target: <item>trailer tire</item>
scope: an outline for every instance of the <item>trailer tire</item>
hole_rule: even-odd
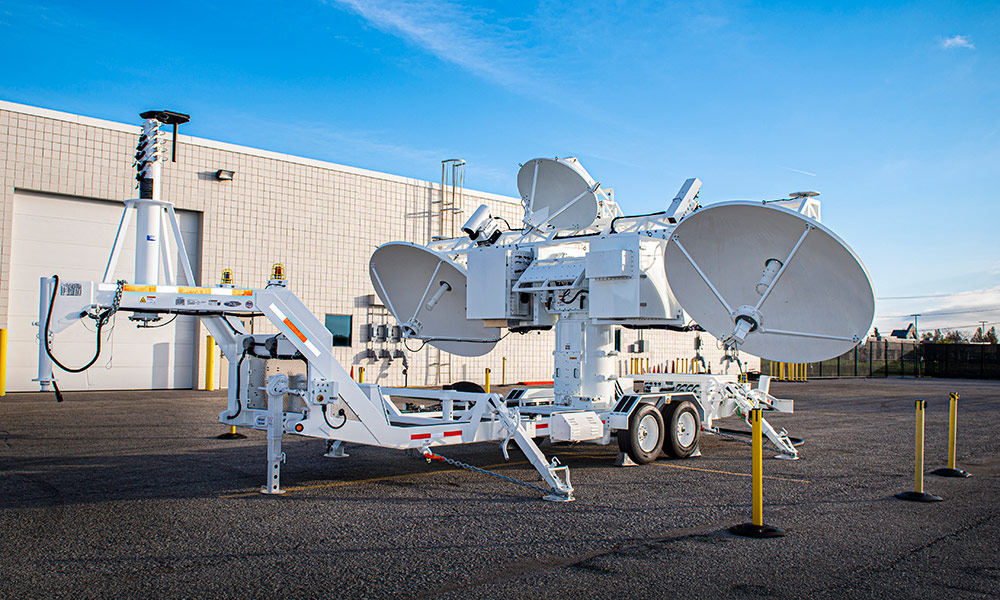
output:
[[[635,462],[639,464],[647,464],[653,462],[660,454],[663,446],[665,435],[664,421],[659,411],[652,405],[643,402],[630,416],[628,429],[617,431],[617,437],[620,450],[628,455]]]
[[[478,383],[467,381],[461,381],[443,386],[443,390],[450,390],[462,392],[485,393],[485,388]]]
[[[691,456],[697,449],[700,435],[701,423],[699,413],[692,402],[686,400],[676,403],[668,403],[663,408],[663,417],[666,427],[666,434],[663,449],[665,453],[674,458],[682,459]]]

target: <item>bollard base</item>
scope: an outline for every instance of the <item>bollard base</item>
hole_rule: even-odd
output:
[[[946,468],[940,468],[930,472],[930,474],[945,477],[955,477],[964,478],[971,477],[972,474],[964,470],[945,467]]]
[[[943,501],[942,497],[924,492],[907,491],[905,492],[895,494],[896,498],[903,500],[919,502],[938,502]]]
[[[770,538],[783,537],[785,534],[783,530],[766,524],[761,525],[757,525],[750,523],[745,523],[728,528],[729,532],[735,535],[754,538]]]
[[[238,433],[231,432],[227,432],[216,436],[216,439],[222,439],[226,440],[237,439],[245,439],[246,437],[245,435]]]

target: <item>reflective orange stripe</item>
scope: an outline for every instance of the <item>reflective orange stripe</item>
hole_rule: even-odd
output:
[[[177,287],[175,293],[184,294],[191,294],[210,295],[218,292],[220,288],[190,287]],[[152,293],[157,291],[157,286],[149,285],[141,285],[127,284],[123,286],[123,291]],[[236,296],[253,296],[253,290],[245,289],[233,289],[231,295]],[[219,294],[223,296],[228,294]]]
[[[307,338],[301,332],[288,318],[284,318],[283,322],[302,342],[306,342]]]

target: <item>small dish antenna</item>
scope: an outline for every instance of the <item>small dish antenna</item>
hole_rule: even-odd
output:
[[[785,362],[815,362],[839,356],[863,340],[874,323],[875,297],[869,275],[857,256],[839,237],[817,221],[780,206],[748,202],[726,202],[705,207],[684,218],[674,229],[666,250],[665,265],[668,281],[680,304],[698,324],[731,347],[771,360]]]
[[[427,248],[406,242],[390,242],[379,247],[371,256],[369,274],[376,293],[400,324],[403,337],[420,339],[444,351],[461,356],[481,356],[491,351],[499,339],[500,329],[484,327],[482,320],[466,318],[466,271],[461,265]]]
[[[520,168],[517,178],[518,189],[526,208],[525,223],[538,230],[578,230],[590,226],[597,219],[599,212],[598,190],[600,186],[579,163],[576,158],[537,158],[527,162]]]

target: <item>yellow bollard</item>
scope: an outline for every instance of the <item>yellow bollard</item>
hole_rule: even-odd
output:
[[[763,505],[762,482],[763,476],[762,451],[763,447],[762,438],[762,408],[751,409],[749,417],[752,428],[752,522],[734,526],[729,529],[731,533],[745,537],[760,538],[771,538],[784,536],[784,531],[775,527],[763,523]]]
[[[502,372],[501,385],[505,385],[505,378],[506,364],[507,360],[506,357],[502,357]]]
[[[0,328],[0,397],[5,396],[6,386],[7,358],[7,351],[8,333],[6,328]]]
[[[362,365],[362,367],[359,367],[359,374],[358,383],[364,383],[364,375],[365,369]]]
[[[217,439],[245,439],[246,436],[237,432],[237,426],[231,425],[228,432],[217,436],[216,435]]]
[[[923,487],[924,452],[924,416],[926,408],[926,401],[922,400],[916,400],[915,405],[916,409],[915,454],[914,490],[912,491],[897,493],[896,497],[903,500],[926,502],[937,502],[942,500],[942,497],[924,492]]]
[[[949,406],[949,436],[948,459],[947,467],[937,469],[931,472],[933,474],[946,477],[970,477],[972,473],[956,468],[956,449],[957,427],[957,419],[958,403],[961,396],[956,392],[952,392],[949,397],[950,401]]]
[[[490,379],[491,369],[487,367],[485,370],[485,392],[489,394],[491,390]]]
[[[645,368],[644,372],[649,374],[650,370],[650,359],[647,357],[645,360]]]
[[[210,335],[206,337],[206,359],[205,382],[205,389],[208,391],[214,391],[214,369],[215,347],[214,338]]]
[[[751,414],[752,436],[752,524],[758,527],[763,526],[762,489],[762,409],[753,409]]]

